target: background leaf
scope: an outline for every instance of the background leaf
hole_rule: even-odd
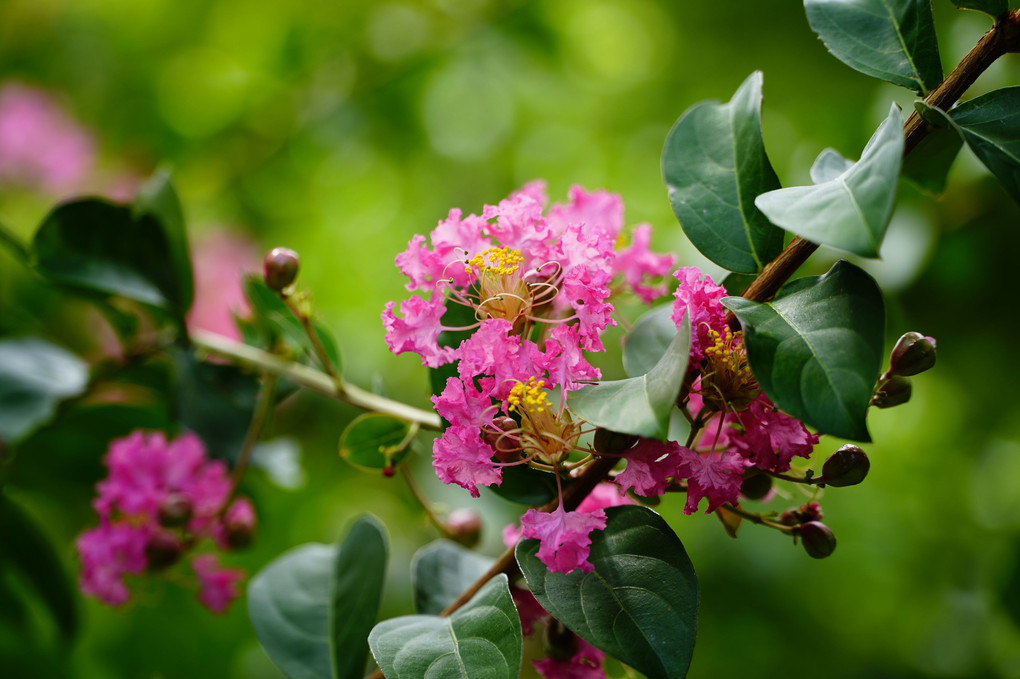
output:
[[[387,620],[377,625],[368,637],[372,652],[387,679],[517,679],[520,671],[522,652],[522,635],[520,621],[509,590],[507,575],[500,574],[487,582],[470,601],[447,618],[423,615],[406,616]]]
[[[969,9],[979,11],[988,14],[995,20],[1009,11],[1008,0],[953,0],[953,4],[962,9]]]
[[[671,317],[673,309],[672,304],[663,304],[644,313],[636,322],[624,338],[622,360],[625,373],[630,377],[638,377],[650,371],[665,353],[677,332],[676,326]]]
[[[942,71],[930,0],[805,0],[804,4],[810,25],[831,53],[845,64],[863,73],[913,90],[924,96],[942,81]]]
[[[348,463],[363,469],[376,470],[400,463],[408,455],[409,434],[411,428],[409,422],[381,413],[366,413],[359,416],[349,424],[341,436],[339,443],[339,455]]]
[[[867,257],[876,257],[891,216],[896,196],[896,185],[901,165],[904,140],[898,107],[894,104],[888,116],[868,142],[859,161],[834,178],[817,185],[779,189],[759,196],[755,203],[774,223],[812,242],[829,245]],[[837,167],[831,151],[824,151],[813,167],[813,176],[828,177]]]
[[[88,368],[86,363],[61,347],[39,338],[26,337],[22,338],[0,340],[0,439],[9,444],[18,441],[53,416],[60,401],[83,392],[88,382]]]
[[[884,311],[881,293],[871,276],[855,266],[841,259],[824,276],[799,279],[782,290],[772,303],[758,303],[738,297],[723,298],[723,304],[735,313],[743,329],[750,366],[762,389],[780,409],[822,432],[853,440],[869,441],[865,418],[881,362],[883,347]]]
[[[690,322],[686,312],[681,327],[674,336],[668,348],[652,369],[642,376],[614,381],[606,381],[580,389],[569,396],[569,404],[574,413],[591,424],[618,432],[663,440],[668,436],[670,417],[685,376],[690,350]]]
[[[662,157],[662,171],[673,209],[691,243],[712,261],[729,270],[752,273],[758,271],[782,250],[783,233],[766,219],[754,205],[754,198],[761,193],[779,188],[780,184],[766,154],[761,134],[762,73],[754,72],[742,83],[729,103],[702,102],[688,109],[676,122],[666,139]]]
[[[549,572],[537,556],[539,540],[521,540],[516,549],[517,560],[532,592],[546,610],[585,640],[654,679],[684,678],[691,661],[696,635],[699,596],[697,579],[693,567],[679,538],[660,516],[646,507],[632,505],[606,508],[607,528],[593,533],[589,560],[595,569],[584,574],[579,568],[567,574]]]
[[[1020,86],[996,90],[959,105],[949,112],[949,117],[956,123],[969,147],[997,178],[1012,198],[1020,205]]]
[[[939,195],[945,190],[948,173],[963,144],[963,140],[959,131],[949,128],[936,128],[930,130],[904,159],[902,169],[902,176],[929,193]]]
[[[491,567],[495,560],[448,540],[436,540],[417,551],[411,562],[411,571],[415,600],[415,609],[419,614],[438,615]]]
[[[312,543],[295,548],[277,558],[252,579],[248,589],[248,611],[258,640],[274,663],[291,679],[361,679],[364,673],[367,636],[377,616],[388,556],[384,532],[375,519],[365,516],[356,521],[339,547]]]
[[[159,222],[168,244],[168,252],[178,288],[178,309],[185,315],[193,302],[194,294],[193,274],[182,206],[178,197],[170,181],[170,172],[162,168],[140,188],[133,204],[136,219],[146,215],[153,217]]]

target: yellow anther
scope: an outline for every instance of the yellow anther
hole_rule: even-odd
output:
[[[476,255],[467,261],[466,271],[470,273],[475,268],[480,270],[484,273],[489,273],[507,276],[517,271],[524,258],[520,252],[506,247],[490,248]]]
[[[543,389],[545,381],[531,376],[526,383],[518,383],[512,387],[508,400],[511,411],[521,412],[523,401],[523,410],[530,413],[541,413],[552,406],[547,394]]]

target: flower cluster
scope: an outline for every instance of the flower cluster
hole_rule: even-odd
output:
[[[76,543],[82,565],[79,584],[83,592],[113,606],[123,605],[131,598],[124,576],[160,570],[171,566],[205,539],[211,540],[224,551],[243,546],[250,541],[255,522],[254,510],[249,500],[241,497],[230,502],[232,486],[225,463],[219,460],[208,460],[202,442],[190,432],[168,442],[162,433],[137,431],[126,437],[112,442],[105,460],[109,475],[97,485],[97,498],[92,502],[100,521],[98,526],[82,533]],[[191,566],[198,580],[200,602],[214,612],[222,613],[239,594],[238,585],[245,575],[239,570],[221,567],[214,553],[193,555]]]

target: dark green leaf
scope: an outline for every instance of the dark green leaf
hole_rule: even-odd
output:
[[[419,614],[438,615],[471,585],[489,570],[494,560],[448,540],[437,540],[422,548],[415,554],[411,564],[412,581],[415,595],[415,609]]]
[[[194,297],[193,272],[182,207],[178,197],[170,181],[170,172],[162,168],[140,188],[133,205],[136,220],[148,215],[157,220],[160,225],[168,243],[168,252],[178,288],[178,307],[183,316],[190,307]]]
[[[958,106],[949,112],[950,117],[962,131],[963,137],[971,149],[999,181],[1014,200],[1020,205],[1020,87],[1011,87],[993,91]]]
[[[884,311],[881,293],[872,278],[858,267],[840,260],[824,276],[799,279],[782,290],[773,302],[759,303],[736,297],[723,298],[723,304],[735,313],[743,329],[750,366],[762,389],[780,409],[825,433],[852,440],[869,441],[865,417],[880,366],[883,347]]]
[[[916,101],[915,106],[922,118],[932,124],[932,128],[904,159],[902,170],[903,177],[911,181],[921,189],[932,194],[939,194],[944,191],[948,173],[963,144],[962,134],[943,111],[928,106],[922,101]]]
[[[76,604],[77,595],[69,577],[64,571],[58,553],[31,517],[6,496],[0,493],[0,534],[4,545],[0,552],[0,573],[15,572],[20,576],[19,580],[30,585],[33,590],[32,594],[42,601],[65,642],[70,642],[77,632],[78,616]],[[27,592],[20,591],[11,593],[17,598],[28,596]],[[4,587],[4,579],[0,577],[0,588]]]
[[[509,590],[507,575],[499,574],[484,585],[470,601],[447,618],[435,616],[415,615],[391,619],[378,624],[368,636],[373,655],[387,679],[517,679],[520,671],[522,652],[522,635],[520,621]]]
[[[171,255],[170,238],[157,218],[148,213],[138,215],[128,206],[117,205],[98,199],[86,199],[63,204],[50,213],[36,232],[32,247],[39,271],[52,280],[69,286],[118,295],[167,310],[182,318],[190,298],[184,297],[192,282],[178,279],[178,264]]]
[[[31,257],[31,253],[27,245],[17,235],[10,231],[7,227],[0,223],[0,246],[4,247],[22,263],[27,265],[30,261]]]
[[[762,74],[756,71],[746,79],[728,103],[704,102],[694,105],[678,119],[666,139],[662,159],[662,170],[673,209],[690,241],[710,260],[730,270],[753,273],[758,271],[782,250],[783,233],[766,219],[754,205],[754,198],[761,193],[779,188],[780,184],[766,155],[761,134]]]
[[[680,329],[675,335],[666,351],[652,369],[643,375],[622,380],[602,382],[569,394],[569,403],[572,411],[590,424],[617,432],[664,440],[668,437],[670,417],[686,373],[690,347],[690,321],[686,313]]]
[[[385,534],[376,519],[366,516],[358,519],[339,546],[310,543],[291,550],[275,560],[253,578],[248,589],[248,610],[257,638],[271,660],[291,679],[361,679],[364,673],[367,648],[366,639],[377,617],[388,557]]]
[[[867,257],[877,257],[881,242],[891,217],[896,195],[896,183],[900,171],[904,141],[898,107],[893,105],[888,116],[865,147],[860,160],[834,178],[816,185],[786,188],[764,194],[757,198],[756,204],[774,223],[812,242],[829,245]],[[813,174],[823,178],[829,176],[839,166],[831,152],[825,151],[813,167]]]
[[[540,542],[533,539],[520,541],[516,549],[517,560],[532,592],[546,610],[585,640],[643,673],[650,679],[678,679],[686,676],[695,644],[699,595],[697,579],[693,567],[679,538],[660,516],[648,508],[633,505],[607,508],[607,529],[593,532],[589,561],[595,567],[591,573],[583,573],[579,568],[567,574],[549,572],[536,555]]]
[[[83,392],[88,382],[88,367],[84,361],[56,345],[39,338],[26,338],[0,340],[0,439],[9,444],[18,441],[53,416],[60,401]]]
[[[958,8],[976,10],[987,14],[994,19],[997,19],[1009,11],[1008,0],[952,0]]]
[[[350,464],[363,469],[377,470],[397,465],[407,456],[411,437],[411,427],[408,422],[382,413],[365,413],[351,422],[341,436],[339,443],[339,456]]]
[[[622,361],[625,372],[629,377],[638,377],[650,371],[664,354],[677,333],[677,328],[671,317],[673,309],[672,304],[663,304],[648,311],[637,320],[624,339]]]
[[[923,96],[942,82],[942,71],[930,0],[805,0],[804,4],[811,27],[834,56],[859,72],[914,90]]]
[[[741,295],[754,280],[756,276],[752,274],[731,273],[724,278],[720,284],[730,295]]]
[[[492,492],[501,497],[512,502],[532,506],[545,504],[557,496],[557,489],[554,477],[550,474],[525,466],[503,467],[501,484],[487,487]]]

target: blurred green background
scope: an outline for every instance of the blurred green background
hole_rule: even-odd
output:
[[[751,71],[763,70],[765,146],[784,186],[807,183],[811,160],[828,145],[855,159],[893,100],[910,111],[911,93],[854,72],[833,59],[810,31],[799,2],[700,3],[636,0],[325,2],[306,0],[3,0],[0,4],[0,83],[39,88],[92,138],[94,151],[85,178],[56,192],[14,180],[0,184],[0,221],[27,239],[55,200],[81,192],[123,194],[162,163],[171,166],[187,214],[200,277],[210,304],[229,305],[227,290],[237,268],[257,269],[264,250],[283,244],[303,254],[301,281],[342,347],[349,380],[426,408],[427,376],[414,356],[387,353],[379,316],[386,301],[406,296],[392,259],[415,233],[428,233],[452,206],[476,213],[531,179],[544,178],[554,202],[574,183],[619,192],[627,206],[627,223],[653,223],[656,248],[678,253],[681,263],[705,265],[675,223],[659,173],[658,157],[666,132],[685,107],[705,98],[726,100]],[[870,416],[872,473],[861,487],[827,490],[822,503],[840,544],[833,558],[816,562],[775,532],[749,525],[732,541],[711,515],[682,516],[682,498],[668,498],[660,507],[685,542],[702,584],[700,630],[690,677],[1020,677],[1020,405],[1016,382],[1015,260],[1020,246],[1020,210],[966,150],[954,166],[946,194],[934,198],[905,183],[881,261],[866,264],[887,293],[888,344],[909,329],[938,338],[939,366],[916,379],[910,404]],[[120,611],[81,598],[82,630],[73,650],[52,650],[44,615],[28,633],[0,626],[0,673],[7,677],[279,677],[255,641],[241,600],[222,618],[206,613],[187,590],[153,578],[135,583],[135,602]],[[355,411],[311,395],[302,395],[283,406],[270,434],[298,442],[304,482],[299,489],[282,489],[262,470],[251,471],[245,488],[259,506],[260,532],[253,548],[228,560],[254,573],[282,551],[307,541],[332,542],[363,509],[386,522],[393,542],[385,616],[411,612],[408,564],[413,551],[435,537],[400,481],[353,470],[336,457],[336,440]],[[96,521],[89,503],[106,443],[97,436],[38,439],[5,464],[6,492],[40,521],[74,577],[73,536]],[[42,334],[93,359],[103,354],[102,322],[87,306],[63,299],[0,252],[0,331]],[[951,69],[990,25],[987,17],[934,0],[943,64]],[[500,552],[499,529],[514,518],[515,506],[485,494],[485,552]],[[1011,54],[983,75],[968,96],[1020,82],[1020,58]],[[422,453],[414,471],[433,497],[452,506],[477,506],[461,489],[441,487]],[[621,375],[615,338],[602,364],[606,378]],[[819,274],[839,255],[822,250],[805,268]],[[824,439],[817,452],[823,460],[840,442]],[[794,494],[769,505],[777,510],[802,501]]]

